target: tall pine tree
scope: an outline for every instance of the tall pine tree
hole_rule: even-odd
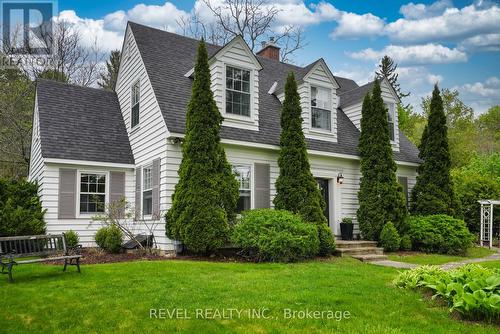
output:
[[[396,92],[399,98],[401,99],[410,95],[410,93],[402,93],[401,90],[400,85],[398,81],[398,74],[396,73],[397,65],[390,56],[385,55],[381,60],[379,65],[379,69],[376,73],[377,78],[380,79],[386,78],[392,86]]]
[[[276,189],[277,193],[274,202],[275,208],[287,210],[301,215],[305,221],[316,224],[320,241],[320,255],[329,255],[335,248],[332,234],[327,224],[327,220],[324,214],[325,203],[320,191],[318,185],[311,172],[302,125],[300,98],[293,72],[289,72],[285,86],[285,97],[282,108],[281,119],[280,151],[278,161],[280,173],[276,183]]]
[[[194,80],[191,98],[187,109],[185,138],[182,148],[182,160],[179,171],[179,180],[172,197],[173,203],[171,208],[166,215],[166,231],[169,238],[181,241],[191,251],[207,253],[223,246],[227,240],[229,231],[228,222],[234,220],[237,201],[239,196],[239,185],[226,158],[225,152],[220,142],[220,132],[222,117],[217,107],[211,90],[210,73],[207,50],[203,39],[199,45],[194,75]]]
[[[360,189],[358,194],[359,206],[357,214],[361,232],[364,238],[372,240],[378,240],[381,231],[385,223],[392,221],[397,227],[401,227],[407,213],[406,208],[406,203],[402,188],[398,183],[396,177],[397,166],[394,160],[389,134],[389,128],[387,116],[388,111],[381,96],[381,89],[379,81],[375,80],[372,96],[366,94],[362,108],[361,131],[359,143],[359,148],[361,159],[361,176]]]
[[[420,147],[419,157],[424,161],[418,168],[419,174],[411,195],[411,213],[417,215],[445,214],[456,215],[458,208],[458,204],[455,198],[450,174],[451,162],[451,158],[449,150],[446,120],[446,116],[444,110],[439,88],[435,85],[430,104],[430,111],[427,124],[423,132]]]
[[[106,72],[100,75],[100,80],[98,83],[99,86],[107,90],[115,91],[115,88],[118,74],[120,63],[121,55],[120,51],[116,50],[111,51],[110,58],[106,62]]]

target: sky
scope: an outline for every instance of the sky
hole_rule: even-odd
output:
[[[435,83],[444,88],[457,89],[463,101],[474,109],[476,114],[484,113],[491,106],[500,104],[500,0],[455,1],[451,0],[424,1],[374,0],[302,1],[292,0],[265,0],[269,6],[275,6],[279,11],[275,25],[275,29],[292,24],[303,29],[307,46],[294,55],[293,62],[299,65],[305,65],[323,57],[334,74],[354,79],[360,85],[372,80],[380,58],[386,54],[392,57],[399,66],[398,71],[402,91],[411,93],[405,102],[413,105],[416,111],[421,111],[420,103],[422,98],[429,95]],[[85,39],[89,42],[96,40],[102,48],[108,51],[121,48],[124,31],[128,20],[174,32],[181,32],[177,20],[195,13],[210,20],[210,13],[201,0],[140,1],[126,0],[111,1],[79,0],[58,0],[59,16],[76,25]],[[216,4],[225,0],[211,0]]]

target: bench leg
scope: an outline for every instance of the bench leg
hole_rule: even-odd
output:
[[[77,258],[76,260],[76,264],[78,272],[79,273],[81,273],[80,266],[80,258]]]
[[[69,260],[65,259],[64,268],[63,267],[63,272],[65,272],[67,267],[68,262],[67,261]]]
[[[14,264],[13,263],[9,263],[8,265],[7,263],[8,274],[9,282],[11,283],[13,282],[12,273],[12,268]]]

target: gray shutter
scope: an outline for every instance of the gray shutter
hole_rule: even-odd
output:
[[[115,172],[110,172],[110,180],[109,185],[110,183],[110,198],[109,202],[111,203],[119,201],[125,196],[125,172],[119,172],[113,171]]]
[[[76,207],[77,185],[77,169],[67,169],[59,168],[59,182],[58,205],[58,219],[70,219],[76,217]]]
[[[141,195],[142,188],[141,184],[142,178],[141,172],[142,174],[142,167],[138,167],[136,168],[135,177],[135,185],[136,183],[135,190],[135,220],[140,220],[142,215],[141,204],[141,200],[142,196]]]
[[[255,190],[254,198],[255,208],[270,208],[270,164],[257,164],[256,162],[254,169],[254,192]]]
[[[160,193],[159,189],[160,179],[160,158],[153,160],[152,169],[152,213],[153,217],[159,217],[160,211]]]

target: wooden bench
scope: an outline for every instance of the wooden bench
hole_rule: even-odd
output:
[[[56,261],[60,261],[64,260],[64,266],[63,271],[66,271],[67,265],[75,265],[80,274],[80,259],[83,255],[80,255],[81,245],[71,249],[66,246],[66,239],[64,234],[58,235],[45,235],[27,236],[5,237],[0,237],[0,262],[2,267],[1,274],[8,274],[9,282],[13,282],[12,275],[12,270],[15,265],[29,264],[41,262]],[[17,260],[15,259],[28,257],[41,257],[33,259]]]

